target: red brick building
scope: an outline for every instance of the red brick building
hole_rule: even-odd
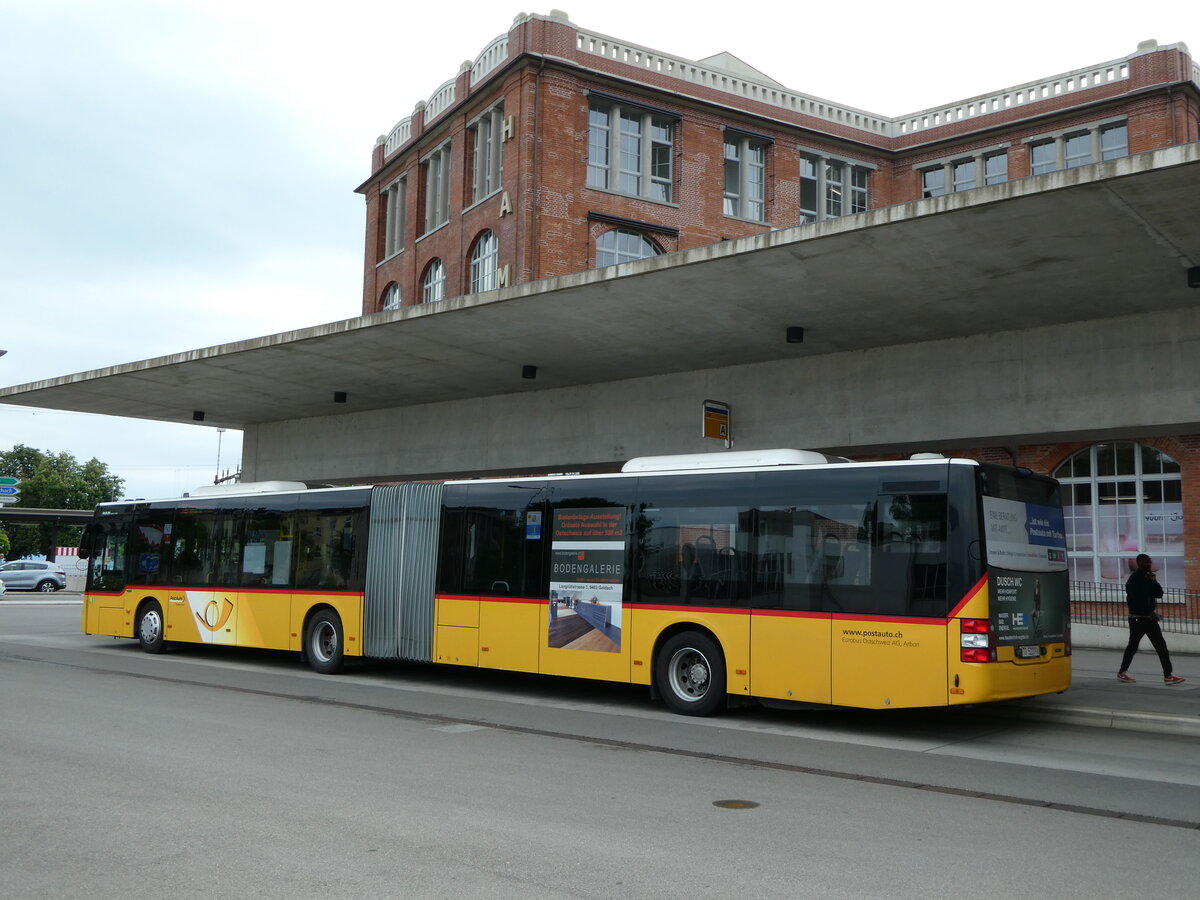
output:
[[[697,63],[589,32],[554,14],[524,16],[375,145],[369,179],[359,187],[367,202],[363,314],[459,296],[838,217],[1200,140],[1200,71],[1184,45],[1143,44],[1130,56],[891,120],[789,90],[727,53]],[[948,454],[1015,462],[1065,479],[1075,579],[1117,584],[1139,549],[1155,555],[1165,585],[1200,588],[1200,434],[1051,445],[936,448]]]
[[[562,17],[525,16],[377,143],[370,177],[361,187],[367,210],[363,313],[577,272],[605,263],[667,252],[1053,171],[1197,140],[1200,130],[1196,68],[1183,45],[1143,47],[1128,57],[892,120],[789,91],[727,53],[695,63],[583,31]]]

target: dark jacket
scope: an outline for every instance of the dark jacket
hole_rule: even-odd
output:
[[[1163,597],[1163,588],[1156,580],[1140,570],[1136,570],[1131,574],[1125,585],[1126,599],[1130,615],[1139,616],[1148,616],[1154,613],[1157,599]]]

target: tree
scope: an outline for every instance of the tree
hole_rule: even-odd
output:
[[[69,453],[50,454],[18,443],[9,451],[0,451],[0,475],[19,478],[20,501],[14,505],[18,508],[91,509],[98,503],[118,499],[124,488],[124,480],[109,473],[107,465],[93,458],[81,464]],[[0,526],[0,532],[6,532],[10,542],[6,557],[17,558],[36,553],[50,555],[56,545],[77,542],[80,530],[76,527],[42,524]]]

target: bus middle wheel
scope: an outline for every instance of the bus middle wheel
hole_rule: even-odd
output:
[[[720,708],[726,697],[726,670],[723,654],[717,642],[707,635],[699,632],[684,632],[669,638],[659,651],[655,664],[655,678],[656,686],[664,701],[673,711],[687,715],[709,716]]]

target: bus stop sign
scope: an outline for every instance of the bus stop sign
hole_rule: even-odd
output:
[[[704,400],[703,406],[702,437],[724,440],[727,446],[731,443],[731,417],[729,404],[712,400]]]

